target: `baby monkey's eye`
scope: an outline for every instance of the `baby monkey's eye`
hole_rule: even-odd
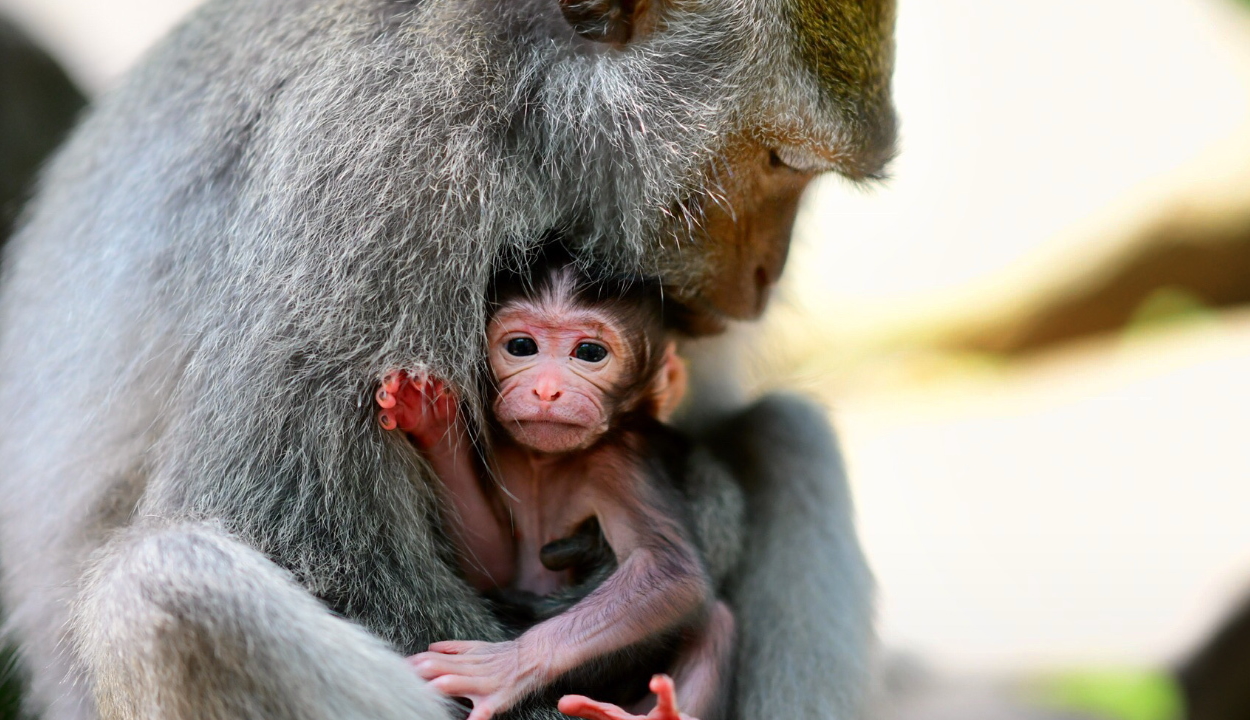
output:
[[[607,357],[608,353],[607,349],[601,344],[590,342],[581,342],[575,349],[573,355],[578,359],[586,362],[595,363],[600,362]]]
[[[526,337],[518,337],[510,340],[506,343],[505,348],[510,355],[521,357],[534,355],[538,353],[538,347],[536,343],[532,338]]]

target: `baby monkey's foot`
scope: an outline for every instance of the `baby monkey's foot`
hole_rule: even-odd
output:
[[[381,385],[375,394],[375,400],[380,410],[377,415],[379,424],[386,430],[399,429],[407,434],[420,449],[429,449],[445,436],[457,417],[456,399],[446,384],[423,373],[414,377],[408,375],[404,370],[389,372],[382,378]]]
[[[596,701],[584,696],[576,695],[568,695],[561,698],[558,704],[558,710],[563,714],[588,720],[696,720],[679,711],[677,707],[674,682],[668,675],[658,674],[651,679],[649,687],[656,697],[656,706],[646,715],[636,715],[613,704]]]

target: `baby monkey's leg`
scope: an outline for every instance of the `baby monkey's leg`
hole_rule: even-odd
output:
[[[652,677],[650,688],[655,697],[653,707],[650,698],[633,710],[648,713],[641,716],[612,704],[576,695],[565,696],[559,703],[560,713],[589,720],[717,720],[725,716],[729,673],[732,667],[735,625],[732,612],[724,602],[717,601],[707,623],[695,633],[681,650],[673,670],[673,679],[663,674]]]
[[[715,720],[725,716],[729,691],[729,679],[733,661],[735,622],[732,612],[726,603],[717,600],[706,624],[695,633],[681,650],[673,669],[673,676],[685,713],[703,720]]]

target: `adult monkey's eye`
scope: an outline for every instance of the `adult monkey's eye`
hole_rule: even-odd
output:
[[[573,355],[576,358],[585,362],[596,363],[600,362],[606,358],[608,354],[607,349],[601,344],[590,342],[581,342],[575,349]]]
[[[521,357],[534,355],[538,353],[538,347],[536,343],[532,338],[526,337],[518,337],[510,340],[506,343],[505,348],[510,355]]]

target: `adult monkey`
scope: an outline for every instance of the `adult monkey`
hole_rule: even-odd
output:
[[[399,656],[447,638],[499,639],[500,629],[453,569],[438,528],[437,501],[413,449],[377,430],[368,397],[386,369],[431,370],[467,394],[480,355],[484,289],[493,261],[520,258],[528,240],[559,228],[587,261],[660,274],[692,311],[691,329],[713,332],[726,318],[755,316],[783,265],[797,197],[815,172],[832,169],[858,179],[878,173],[891,153],[891,0],[514,0],[212,0],[179,29],[95,110],[52,164],[24,227],[12,240],[0,293],[0,451],[4,601],[30,677],[32,706],[48,717],[445,717]],[[734,709],[739,716],[849,717],[857,708],[869,635],[868,578],[852,530],[837,454],[817,412],[775,398],[726,420],[711,441],[732,449],[751,498],[753,545],[730,596],[742,626]],[[520,708],[525,717],[551,717],[551,708]]]

